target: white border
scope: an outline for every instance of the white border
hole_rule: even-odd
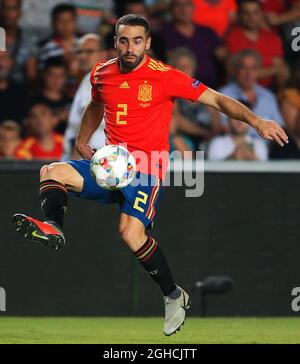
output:
[[[234,172],[251,173],[255,173],[259,172],[264,173],[300,173],[300,160],[291,161],[284,160],[282,161],[217,161],[204,161],[204,172],[216,172],[229,173]],[[203,171],[203,163],[199,163],[197,166],[193,161],[189,160],[184,162],[184,166],[182,168],[182,161],[178,161],[174,160],[169,168],[170,171],[179,172],[186,171],[184,172]]]

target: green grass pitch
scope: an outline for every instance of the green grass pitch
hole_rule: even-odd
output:
[[[190,344],[215,343],[300,343],[300,318],[187,318],[186,322],[181,331],[170,337],[163,336],[162,332],[163,318],[112,318],[108,317],[82,318],[63,317],[55,318],[51,317],[43,318],[29,318],[9,317],[1,316],[0,321],[0,343],[94,343],[117,344]]]

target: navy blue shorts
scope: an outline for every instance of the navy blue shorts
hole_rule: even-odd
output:
[[[120,207],[120,212],[122,212],[135,217],[139,219],[146,227],[150,225],[154,218],[156,213],[156,207],[161,196],[162,190],[161,180],[157,177],[151,175],[143,174],[138,172],[134,180],[127,186],[119,190],[113,191],[106,190],[98,185],[92,177],[90,173],[90,160],[70,160],[65,162],[69,164],[77,170],[84,180],[83,189],[81,193],[69,191],[69,194],[84,199],[94,200],[99,203],[105,204],[118,203]]]

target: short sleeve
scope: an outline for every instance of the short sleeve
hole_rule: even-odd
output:
[[[200,96],[207,88],[202,82],[194,78],[188,76],[182,72],[173,68],[166,73],[165,82],[164,84],[166,93],[169,98],[180,98],[187,99],[191,101],[196,101]]]
[[[228,12],[234,12],[238,9],[237,8],[236,0],[227,0],[227,8]]]
[[[100,63],[96,64],[92,70],[90,75],[91,91],[91,97],[93,101],[97,102],[101,102],[101,96],[99,90],[99,86],[96,81],[96,77],[95,75],[101,65]]]

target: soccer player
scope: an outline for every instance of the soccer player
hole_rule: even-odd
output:
[[[82,198],[95,200],[104,203],[118,202],[120,209],[119,231],[123,240],[152,278],[159,286],[164,297],[165,311],[164,334],[168,336],[174,334],[184,322],[186,310],[189,306],[189,296],[182,288],[176,285],[164,254],[157,241],[147,234],[145,228],[152,223],[161,189],[161,182],[168,163],[167,157],[159,163],[154,163],[149,174],[148,165],[142,163],[139,169],[139,174],[150,183],[140,183],[137,187],[130,185],[118,191],[107,191],[97,185],[90,175],[89,166],[94,151],[87,145],[88,140],[98,127],[104,113],[106,114],[106,130],[107,144],[126,144],[129,151],[145,151],[150,161],[154,151],[161,152],[168,151],[168,137],[174,99],[178,97],[212,106],[234,118],[250,124],[264,138],[274,140],[281,146],[288,142],[287,136],[282,128],[274,121],[264,120],[257,116],[242,104],[207,87],[198,80],[193,79],[171,67],[151,58],[147,55],[151,42],[149,23],[144,17],[133,14],[122,16],[117,22],[115,32],[115,46],[118,52],[118,57],[103,63],[96,64],[91,73],[92,99],[84,112],[76,146],[82,160],[53,163],[42,167],[40,173],[40,195],[41,207],[45,215],[44,222],[22,214],[15,214],[13,219],[16,229],[28,239],[41,242],[55,249],[61,248],[65,243],[63,231],[63,222],[69,194],[74,194]]]

